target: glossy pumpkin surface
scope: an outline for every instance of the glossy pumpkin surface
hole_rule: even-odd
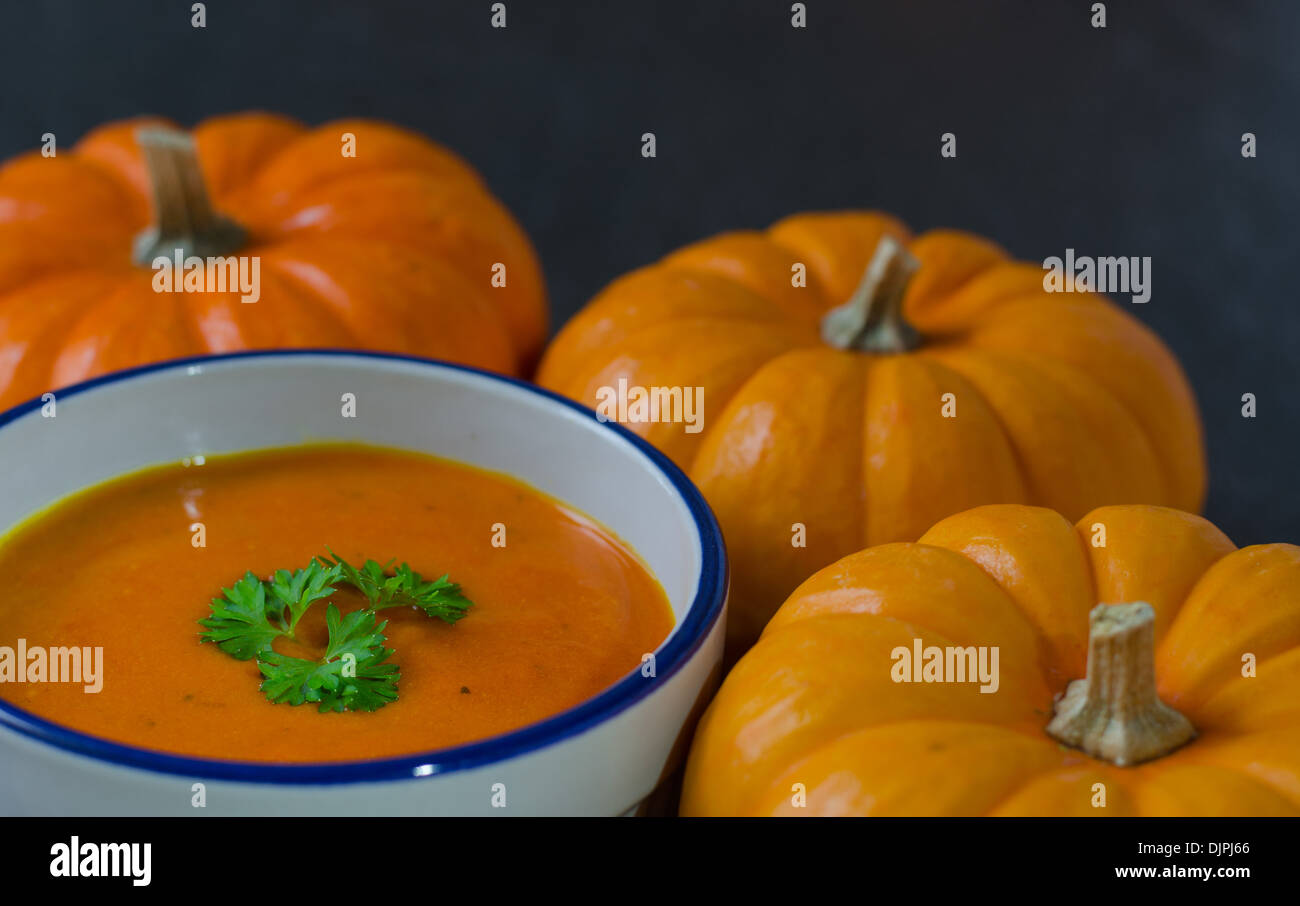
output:
[[[176,129],[164,120],[138,119],[105,125],[51,158],[33,151],[0,167],[0,408],[106,371],[180,356],[274,347],[349,347],[436,357],[513,374],[529,372],[544,342],[547,318],[542,275],[528,238],[473,170],[452,152],[410,131],[372,120],[341,120],[312,129],[288,118],[261,112],[209,118],[192,131],[194,149],[213,209],[242,226],[247,240],[230,254],[260,258],[260,299],[242,303],[239,292],[155,292],[154,269],[132,261],[133,242],[157,217],[140,136],[142,130]],[[344,156],[346,134],[354,138],[355,156]]]
[[[885,213],[845,212],[795,215],[762,232],[729,232],[677,251],[660,262],[617,279],[564,327],[544,357],[538,381],[594,408],[602,388],[617,386],[704,388],[703,430],[692,434],[673,421],[629,423],[690,473],[720,517],[734,568],[728,639],[734,652],[750,645],[781,601],[809,573],[861,547],[916,538],[939,518],[987,503],[1039,503],[1076,520],[1091,508],[1110,503],[1148,503],[1199,511],[1206,481],[1202,434],[1194,398],[1179,365],[1154,334],[1121,308],[1096,293],[1047,293],[1041,266],[1013,261],[993,243],[969,234],[943,229],[915,236]],[[887,240],[902,246],[917,266],[900,299],[902,323],[920,342],[886,349],[864,343],[840,349],[823,339],[828,313],[860,292],[873,257]]]
[[[1202,517],[1150,505],[1102,507],[1073,525],[1050,509],[998,504],[945,518],[914,543],[892,543],[854,553],[812,576],[783,604],[751,651],[733,669],[699,726],[690,756],[681,808],[688,815],[1300,815],[1300,547],[1285,543],[1239,548]],[[1044,731],[1068,683],[1105,665],[1088,653],[1090,609],[1123,602],[1146,602],[1154,612],[1154,677],[1159,699],[1191,721],[1196,737],[1151,760],[1121,767],[1060,743]],[[892,672],[898,648],[912,648],[919,638],[924,646],[999,648],[997,691],[986,693],[974,682],[896,682]]]

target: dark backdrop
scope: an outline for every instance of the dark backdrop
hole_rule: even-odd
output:
[[[791,29],[789,0],[695,0],[691,2],[507,0],[508,28],[489,28],[489,2],[291,2],[211,0],[205,30],[190,28],[190,0],[4,3],[0,19],[0,157],[33,147],[50,130],[65,144],[103,120],[152,111],[189,123],[209,114],[255,107],[284,111],[314,123],[344,115],[379,116],[414,127],[464,153],[520,218],[540,249],[558,325],[608,280],[687,242],[724,229],[761,226],[797,210],[863,206],[891,210],[919,229],[950,225],[986,234],[1022,258],[1038,260],[1073,246],[1080,254],[1153,256],[1153,299],[1129,309],[1159,332],[1184,363],[1198,394],[1207,430],[1211,475],[1208,515],[1240,544],[1300,538],[1296,444],[1300,389],[1292,367],[1300,330],[1295,270],[1300,239],[1300,2],[1109,2],[1107,28],[1090,27],[1091,2],[808,1],[808,28]],[[1242,159],[1239,139],[1246,130],[1258,135],[1258,158]],[[939,135],[957,134],[958,158],[940,159]],[[1240,397],[1247,391],[1258,397],[1258,418],[1242,419]],[[658,158],[640,157],[640,135],[656,132]]]

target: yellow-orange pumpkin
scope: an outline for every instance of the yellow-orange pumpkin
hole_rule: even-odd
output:
[[[703,431],[689,434],[679,422],[630,424],[688,470],[718,514],[733,562],[733,593],[728,632],[733,655],[751,643],[783,598],[809,573],[863,546],[915,538],[939,518],[982,503],[1019,502],[1046,505],[1076,519],[1090,508],[1109,503],[1149,503],[1199,511],[1205,484],[1203,443],[1194,398],[1176,361],[1149,329],[1095,293],[1046,293],[1041,267],[1013,261],[988,240],[949,230],[912,237],[900,222],[882,213],[847,212],[795,215],[762,232],[732,232],[695,244],[615,281],[564,327],[543,359],[538,382],[595,408],[603,387],[703,387]]]
[[[518,375],[530,370],[546,337],[546,304],[540,269],[528,238],[471,168],[451,152],[409,131],[376,121],[342,120],[311,129],[280,115],[251,113],[209,118],[188,136],[163,120],[139,119],[105,125],[51,158],[32,152],[0,167],[0,407],[109,370],[173,357],[254,348],[306,346],[355,347],[439,357]],[[179,247],[185,256],[257,256],[261,298],[243,303],[238,292],[155,292],[152,262]]]
[[[699,726],[690,755],[681,807],[686,815],[1300,815],[1300,546],[1273,543],[1239,549],[1202,517],[1155,506],[1115,506],[1096,509],[1073,526],[1053,510],[995,504],[948,517],[914,543],[885,544],[851,555],[810,577],[780,608],[757,643],[732,671]],[[900,682],[917,674],[895,671],[919,640],[923,649],[998,648],[999,682],[989,694],[972,682]]]

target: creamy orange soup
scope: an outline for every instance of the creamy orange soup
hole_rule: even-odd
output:
[[[163,466],[124,477],[72,497],[11,532],[0,544],[0,646],[32,648],[62,646],[103,647],[102,690],[91,694],[80,682],[0,682],[0,698],[73,729],[129,744],[181,754],[242,760],[296,762],[373,758],[444,747],[492,736],[544,719],[590,698],[634,670],[665,639],[673,623],[664,591],[626,545],[591,520],[515,480],[434,458],[371,446],[323,445],[209,458],[203,464]],[[476,605],[453,626],[405,606],[382,611],[392,662],[400,667],[399,699],[373,712],[319,713],[315,705],[271,704],[258,689],[262,678],[254,660],[240,661],[198,638],[211,601],[249,570],[264,579],[277,569],[300,569],[328,547],[350,562],[404,560],[430,580],[448,572]],[[296,633],[306,649],[325,645],[325,603],[312,605]],[[344,588],[332,598],[344,613],[366,604],[361,594]],[[202,522],[206,547],[195,547],[194,524]],[[305,657],[285,639],[275,650]]]

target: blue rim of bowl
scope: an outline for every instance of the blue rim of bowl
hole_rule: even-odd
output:
[[[255,359],[307,357],[350,358],[401,362],[472,374],[546,398],[588,418],[616,434],[647,458],[668,480],[687,505],[700,538],[702,556],[699,585],[685,617],[656,655],[656,679],[648,680],[636,671],[582,704],[524,728],[459,746],[383,759],[352,761],[282,764],[188,757],[121,744],[63,727],[0,700],[0,726],[63,750],[121,766],[186,777],[251,783],[325,785],[419,779],[505,762],[582,734],[642,700],[681,669],[698,650],[722,614],[728,584],[728,566],[721,532],[714,516],[698,490],[667,457],[621,425],[600,420],[592,410],[555,393],[522,380],[473,367],[423,357],[332,348],[276,349],[173,359],[112,373],[54,391],[60,401],[109,384],[121,383],[156,372]],[[0,413],[0,429],[44,405],[39,397]]]

